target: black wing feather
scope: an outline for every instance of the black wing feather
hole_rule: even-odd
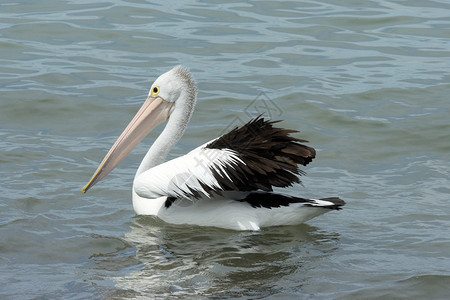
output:
[[[290,186],[294,183],[300,183],[298,176],[305,173],[298,168],[298,164],[306,166],[315,157],[316,151],[311,147],[301,144],[308,141],[290,136],[290,134],[298,131],[275,127],[272,125],[280,121],[269,121],[259,116],[241,127],[235,129],[206,145],[205,148],[216,149],[229,149],[237,153],[243,163],[238,162],[231,168],[226,169],[227,176],[211,166],[211,171],[213,175],[218,181],[223,190],[228,190],[251,191],[255,190],[272,191],[274,187],[286,187]]]

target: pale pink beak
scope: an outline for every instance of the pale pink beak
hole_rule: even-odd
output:
[[[161,97],[148,97],[146,101],[106,155],[96,171],[87,185],[82,189],[82,193],[86,193],[89,188],[90,188],[102,179],[124,160],[129,154],[142,140],[146,136],[157,126],[168,119],[173,109],[173,103],[164,101]]]

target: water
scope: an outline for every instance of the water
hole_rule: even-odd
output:
[[[82,299],[125,298],[264,298],[364,299],[385,298],[445,299],[449,297],[450,271],[449,197],[450,151],[449,93],[450,89],[450,6],[447,1],[274,1],[237,2],[193,1],[183,3],[132,1],[18,1],[0,5],[0,175],[2,179],[0,209],[0,298],[5,299],[48,298]],[[338,195],[348,202],[344,210],[329,213],[300,226],[271,228],[258,232],[237,232],[211,228],[167,225],[157,219],[135,216],[131,204],[131,183],[140,160],[161,129],[156,130],[122,165],[84,196],[81,191],[101,159],[144,100],[153,79],[177,64],[189,66],[199,85],[199,103],[183,140],[173,150],[169,158],[177,157],[263,109],[284,126],[301,130],[301,136],[319,151],[316,160],[305,169],[304,186],[295,186],[289,193],[322,197]]]

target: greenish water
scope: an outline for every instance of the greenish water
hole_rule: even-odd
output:
[[[0,213],[0,295],[1,299],[58,298],[70,299],[137,298],[252,298],[361,299],[386,298],[447,299],[450,276],[450,178],[450,5],[445,1],[265,1],[220,3],[216,1],[191,1],[183,3],[132,1],[22,1],[0,4]],[[153,79],[177,64],[189,66],[199,85],[199,101],[187,133],[170,155],[172,159],[219,135],[231,125],[243,122],[262,109],[287,128],[295,128],[319,151],[316,160],[307,167],[302,186],[294,186],[289,193],[309,197],[341,196],[348,204],[342,211],[329,213],[300,226],[271,228],[258,232],[236,232],[219,229],[169,225],[152,218],[135,216],[131,204],[131,186],[135,170],[160,128],[143,142],[123,164],[85,196],[80,193],[101,159],[145,99]]]

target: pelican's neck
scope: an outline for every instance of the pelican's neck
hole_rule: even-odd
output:
[[[175,107],[163,131],[155,141],[143,159],[137,171],[136,176],[147,170],[164,162],[170,150],[180,139],[183,135],[193,111],[194,106],[196,99],[195,95],[188,97],[187,101],[179,101],[178,106]]]

